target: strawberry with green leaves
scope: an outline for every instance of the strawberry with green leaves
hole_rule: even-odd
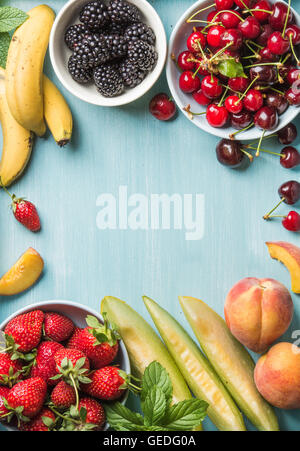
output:
[[[19,315],[12,319],[6,326],[4,331],[6,335],[7,344],[6,351],[13,354],[17,357],[19,353],[28,353],[38,346],[41,339],[44,316],[44,313],[40,310],[34,310],[27,313]]]
[[[49,409],[47,408],[43,408],[39,414],[30,421],[29,422],[21,421],[20,423],[19,430],[24,431],[35,431],[39,432],[44,431],[48,431],[52,430],[55,425],[56,421],[56,417],[54,413]]]
[[[106,418],[104,409],[101,404],[97,401],[89,397],[85,397],[80,399],[77,409],[73,404],[69,410],[62,415],[63,421],[59,431],[93,431],[101,430],[105,424]]]
[[[64,315],[54,312],[46,312],[44,318],[44,335],[46,339],[51,340],[58,342],[62,342],[68,339],[72,335],[74,328],[74,324],[72,320]]]
[[[15,383],[22,378],[22,363],[18,360],[13,360],[8,353],[0,353],[0,385],[6,385],[10,387]]]
[[[111,401],[115,400],[121,397],[125,392],[129,388],[135,389],[136,387],[132,384],[131,380],[132,376],[128,375],[123,371],[114,366],[109,366],[102,368],[95,371],[90,375],[91,383],[83,386],[83,390],[89,395],[102,400]]]
[[[6,408],[4,403],[7,402],[7,398],[10,390],[9,389],[8,387],[4,386],[0,386],[0,420],[2,415],[7,415],[9,412]]]
[[[64,348],[60,343],[52,341],[45,341],[40,343],[37,349],[37,353],[33,364],[31,368],[31,377],[41,376],[45,380],[48,385],[56,385],[58,381],[50,379],[57,374],[56,367],[56,363],[54,359],[56,352]]]
[[[51,394],[51,402],[54,406],[55,407],[59,409],[67,409],[76,404],[76,393],[73,387],[67,383],[63,380],[61,380],[56,386],[53,390]]]

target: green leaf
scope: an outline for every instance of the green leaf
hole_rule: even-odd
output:
[[[42,420],[46,427],[47,426],[49,428],[51,428],[54,424],[54,423],[53,419],[45,416],[42,416]]]
[[[26,13],[17,8],[9,6],[5,6],[0,8],[0,32],[7,32],[12,30],[24,23],[28,16]]]
[[[104,325],[100,323],[97,318],[91,315],[88,315],[86,318],[86,322],[89,327],[94,328],[99,328],[103,326]]]
[[[80,418],[84,423],[86,422],[87,414],[87,409],[85,407],[81,407],[79,414]]]
[[[202,422],[206,415],[208,404],[204,401],[196,399],[191,399],[189,400],[182,401],[172,406],[171,406],[164,419],[162,425],[169,430],[180,431],[187,431],[191,430]]]
[[[151,426],[159,424],[165,414],[167,405],[166,401],[166,397],[162,389],[157,386],[153,386],[142,403],[142,408],[144,415],[144,422],[145,426]]]
[[[118,430],[122,430],[118,428],[119,426],[128,430],[136,430],[134,429],[130,429],[136,425],[143,425],[143,417],[139,414],[131,411],[121,403],[117,402],[112,405],[105,405],[105,410],[108,422],[113,429]]]
[[[162,389],[166,399],[166,404],[169,405],[171,401],[172,395],[173,390],[171,380],[166,370],[162,366],[158,361],[154,361],[147,367],[145,371],[143,376],[142,383],[141,400],[143,401],[146,397],[148,393],[154,385]]]
[[[238,62],[236,62],[234,58],[229,58],[223,60],[219,62],[218,67],[219,72],[223,75],[230,78],[235,77],[241,76],[245,77],[242,64]]]
[[[4,33],[0,33],[0,66],[5,69],[6,65],[7,56],[11,38],[10,39],[10,35],[6,32]]]

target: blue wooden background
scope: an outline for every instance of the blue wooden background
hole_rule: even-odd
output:
[[[229,170],[218,164],[215,155],[216,138],[199,130],[181,114],[170,123],[160,123],[148,113],[148,102],[155,93],[168,90],[164,74],[151,92],[133,104],[114,109],[96,107],[82,102],[63,90],[73,111],[75,127],[72,144],[64,149],[58,148],[50,136],[36,141],[30,164],[24,175],[11,189],[18,195],[25,196],[37,205],[42,221],[42,232],[33,234],[17,223],[9,209],[9,199],[4,192],[0,193],[0,244],[1,248],[0,273],[4,273],[23,251],[30,246],[38,250],[45,260],[45,270],[42,278],[34,288],[18,296],[0,299],[0,321],[24,305],[50,299],[68,299],[87,304],[98,310],[102,297],[109,294],[122,298],[149,320],[140,296],[146,294],[158,301],[189,329],[178,303],[177,294],[190,295],[201,298],[222,315],[225,295],[234,283],[245,276],[274,277],[290,288],[289,275],[283,266],[270,258],[264,241],[285,240],[300,244],[299,235],[284,230],[279,221],[264,222],[261,217],[278,200],[277,189],[286,180],[299,178],[299,170],[286,170],[280,166],[278,158],[263,154],[246,170]],[[203,193],[205,197],[205,235],[201,241],[185,241],[184,231],[99,231],[96,226],[96,199],[100,193],[111,193],[117,196],[119,185],[127,185],[129,194],[138,193],[149,195],[153,193]],[[179,17],[191,4],[192,0],[157,0],[151,1],[163,20],[168,36]],[[282,430],[299,430],[300,411],[278,411]],[[300,328],[300,296],[293,295],[295,314],[292,326],[283,339],[291,342],[291,332]],[[41,2],[33,0],[2,1],[27,10]],[[45,71],[60,87],[48,58]],[[50,0],[49,4],[58,12],[64,2],[60,0]],[[207,419],[204,424],[207,430],[215,429]],[[268,147],[280,149],[272,139]],[[280,207],[283,213],[288,211],[288,205]],[[299,0],[293,0],[293,7],[299,6]],[[132,397],[129,404],[134,405],[135,401]]]

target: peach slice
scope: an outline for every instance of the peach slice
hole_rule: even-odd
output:
[[[20,293],[24,291],[33,285],[37,280],[41,274],[44,266],[44,262],[42,258],[39,253],[32,248],[29,248],[18,260],[0,280],[0,295],[5,296],[14,295]]]
[[[294,293],[300,293],[300,248],[288,242],[279,241],[277,242],[266,242],[269,252],[271,257],[278,260],[283,263],[290,272],[291,280],[291,288]]]

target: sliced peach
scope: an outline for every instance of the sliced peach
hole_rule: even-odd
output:
[[[271,257],[278,260],[283,263],[290,272],[291,280],[291,288],[294,293],[300,293],[300,248],[292,244],[287,242],[280,241],[278,242],[266,242]]]
[[[44,266],[44,262],[42,258],[39,253],[32,248],[29,248],[9,270],[6,274],[4,274],[0,280],[0,295],[6,296],[10,295],[14,295],[20,293],[24,291],[33,285],[37,280],[41,274]]]

